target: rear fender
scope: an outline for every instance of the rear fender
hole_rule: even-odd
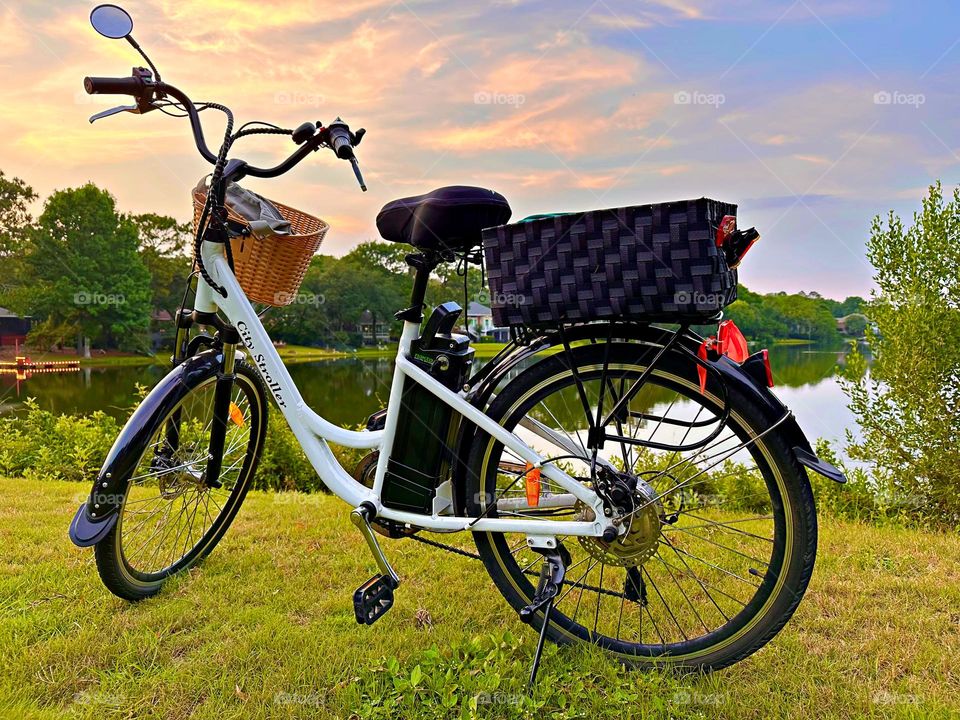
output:
[[[94,545],[104,538],[117,521],[129,479],[164,418],[192,389],[205,380],[216,375],[222,364],[222,351],[211,349],[189,358],[173,369],[153,388],[136,409],[115,441],[95,481],[89,497],[77,510],[69,529],[69,537],[77,546],[86,547]]]

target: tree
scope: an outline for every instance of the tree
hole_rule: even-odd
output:
[[[83,187],[55,192],[47,201],[27,244],[23,277],[29,292],[17,293],[18,309],[46,319],[40,329],[65,326],[73,329],[87,353],[90,342],[133,350],[143,349],[150,316],[150,277],[138,253],[137,227],[128,219],[118,215],[113,197],[90,183]]]
[[[185,283],[191,271],[193,233],[191,225],[177,222],[174,218],[153,214],[143,214],[128,217],[137,231],[140,257],[150,276],[151,306],[153,310],[165,310],[173,314],[182,299]]]
[[[0,258],[6,258],[23,252],[25,239],[32,222],[32,218],[29,209],[29,204],[36,200],[37,196],[33,189],[17,176],[9,180],[0,169]]]
[[[845,317],[845,330],[846,334],[857,338],[863,337],[868,325],[868,320],[863,314],[857,313],[853,313]]]
[[[865,309],[873,325],[867,328],[867,338],[874,360],[868,373],[865,358],[855,353],[849,358],[844,386],[861,429],[861,440],[850,439],[848,451],[851,457],[871,464],[877,484],[889,493],[892,501],[915,513],[956,527],[960,520],[960,367],[960,191],[955,191],[951,202],[945,202],[940,183],[933,185],[909,228],[892,211],[885,223],[875,217],[867,247],[877,287]]]
[[[32,224],[32,219],[29,209],[29,204],[38,198],[32,188],[19,178],[8,179],[0,170],[0,261],[3,265],[4,271],[0,281],[0,303],[7,305],[16,305],[16,296],[23,293],[22,283],[24,255],[26,251],[26,244]]]

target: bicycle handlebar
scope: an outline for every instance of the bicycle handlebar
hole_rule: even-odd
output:
[[[84,88],[88,94],[123,94],[137,97],[139,105],[149,105],[154,98],[161,98],[168,95],[177,100],[189,118],[196,146],[201,155],[212,164],[217,164],[217,155],[211,151],[206,142],[198,112],[194,104],[184,92],[173,86],[163,82],[153,82],[135,74],[131,77],[112,78],[87,77],[84,81]],[[292,169],[308,155],[324,145],[329,145],[338,158],[355,161],[354,147],[363,135],[362,130],[352,135],[346,123],[338,118],[329,128],[322,128],[305,142],[285,160],[270,169],[243,164],[243,174],[261,178],[273,178],[284,174]]]

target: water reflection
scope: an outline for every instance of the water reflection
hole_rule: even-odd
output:
[[[34,397],[40,407],[58,413],[89,413],[98,409],[119,418],[127,417],[135,400],[135,385],[152,386],[166,373],[164,367],[85,368],[72,374],[35,374],[21,379],[9,374],[0,375],[0,412],[18,409],[27,397]],[[769,351],[777,394],[791,407],[810,436],[841,439],[854,422],[835,378],[836,367],[844,361],[845,349],[823,349],[795,346],[777,346]],[[343,359],[294,364],[288,367],[307,403],[333,422],[344,425],[355,425],[364,421],[367,416],[385,405],[388,396],[393,364],[392,359]],[[644,401],[654,407],[659,399],[651,396]]]

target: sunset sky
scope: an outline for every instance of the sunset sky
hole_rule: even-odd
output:
[[[358,154],[371,191],[361,194],[348,165],[322,152],[279,181],[249,181],[250,188],[323,217],[333,225],[323,251],[340,255],[358,242],[377,237],[374,219],[383,202],[448,184],[482,184],[506,195],[517,219],[532,213],[577,210],[704,196],[740,203],[740,226],[756,225],[764,237],[744,265],[740,279],[755,291],[814,290],[835,297],[869,292],[871,271],[863,247],[872,215],[893,209],[907,215],[917,208],[927,185],[939,178],[952,190],[960,167],[960,9],[955,1],[901,2],[878,0],[596,0],[522,0],[483,2],[408,0],[121,0],[135,18],[135,35],[169,81],[198,100],[215,100],[233,107],[239,122],[262,119],[290,126],[339,116],[369,132]],[[92,3],[0,0],[0,170],[25,178],[41,194],[91,181],[113,192],[122,210],[190,217],[189,190],[208,168],[193,148],[187,124],[156,112],[144,117],[122,114],[89,126],[87,116],[118,102],[116,98],[88,98],[81,89],[84,75],[126,75],[138,59],[126,42],[101,39],[87,24]],[[294,149],[288,139],[266,138],[237,146],[235,154],[256,164],[271,164]],[[220,135],[220,117],[205,112],[210,140]]]

